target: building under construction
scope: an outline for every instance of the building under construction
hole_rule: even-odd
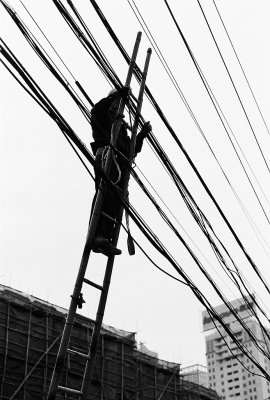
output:
[[[0,399],[45,400],[48,390],[58,348],[67,312],[66,310],[8,287],[0,286]],[[195,385],[180,379],[180,365],[160,360],[137,349],[134,333],[103,326],[101,333],[93,378],[89,394],[89,399],[119,400],[138,399],[180,400],[189,399],[215,400],[219,398],[213,390],[204,388],[199,385]],[[93,324],[89,318],[77,315],[71,339],[71,349],[84,353],[88,348],[93,328]],[[82,358],[71,353],[67,354],[67,359],[61,383],[75,388],[79,387],[84,369]],[[74,399],[73,394],[63,394],[59,393],[56,398]]]

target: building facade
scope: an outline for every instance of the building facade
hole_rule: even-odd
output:
[[[0,285],[0,400],[46,400],[48,390],[67,311],[57,306],[10,288]],[[87,398],[93,400],[171,400],[220,400],[214,391],[193,383],[187,382],[180,378],[180,364],[161,360],[156,357],[144,347],[140,350],[137,345],[134,332],[129,332],[103,325],[100,336],[98,352],[95,365],[92,382]],[[83,353],[87,353],[93,329],[92,320],[77,314],[70,342],[70,349]],[[80,390],[85,365],[83,360],[71,354],[67,354],[66,360],[60,384],[67,387]],[[59,393],[58,399],[78,400],[77,396]]]
[[[265,400],[270,399],[270,383],[262,374],[250,359],[246,357],[222,327],[212,333],[206,336],[206,351],[209,387],[213,389],[221,396],[222,400],[229,400],[233,399],[246,400]],[[270,371],[270,362],[269,357],[265,356],[257,347],[247,331],[243,328],[239,322],[234,321],[230,321],[230,328],[241,343],[252,355],[255,359],[265,370],[268,374]],[[256,320],[255,321],[252,317],[245,319],[245,323],[264,349],[269,355],[269,341]]]
[[[208,381],[207,367],[197,364],[187,367],[181,369],[181,375],[184,380],[187,381],[206,387],[208,387],[209,386]]]

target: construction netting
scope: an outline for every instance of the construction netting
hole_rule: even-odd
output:
[[[63,309],[8,287],[0,286],[0,400],[45,400],[47,393],[59,345],[67,311]],[[162,361],[138,351],[135,339],[135,333],[120,330],[104,326],[101,332],[98,351],[92,383],[89,394],[89,399],[93,400],[98,399],[110,400],[153,399],[174,400],[181,399],[179,374],[180,370],[179,364]],[[87,353],[92,332],[93,325],[88,318],[77,315],[74,326],[69,347],[80,352]],[[81,357],[69,354],[67,357],[60,384],[69,387],[80,390],[84,368],[84,362]],[[77,400],[76,396],[68,394],[59,394],[58,398],[72,399]]]

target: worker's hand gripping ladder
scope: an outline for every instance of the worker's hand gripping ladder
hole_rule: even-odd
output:
[[[107,262],[105,273],[102,286],[91,281],[85,278],[85,275],[99,217],[101,213],[104,189],[106,188],[106,182],[101,180],[90,222],[81,262],[71,300],[63,332],[61,341],[52,376],[49,390],[47,400],[55,400],[58,392],[68,393],[77,396],[82,400],[89,398],[89,390],[93,373],[95,360],[98,348],[98,344],[110,283],[114,260],[114,256],[109,256]],[[77,308],[82,306],[83,301],[81,292],[83,283],[86,283],[100,291],[100,295],[96,318],[89,347],[88,354],[80,353],[69,348],[70,338]],[[66,387],[60,386],[60,381],[62,372],[67,354],[79,356],[85,359],[85,369],[80,390]],[[150,58],[151,51],[149,48],[146,59],[144,71],[142,77],[138,101],[137,110],[131,136],[131,145],[129,162],[131,166],[134,156],[134,149],[145,84],[146,77]],[[105,167],[105,172],[108,177],[111,168],[113,156],[113,149],[116,145],[119,132],[121,125],[121,120],[116,119],[112,131],[112,139],[111,137],[112,148],[109,149]],[[141,31],[137,36],[125,84],[129,89],[141,37]],[[112,244],[116,246],[118,241],[123,211],[122,207],[114,233]],[[128,168],[125,176],[124,195],[126,195],[130,172]],[[119,115],[123,114],[125,105],[125,101],[121,98],[118,110]]]

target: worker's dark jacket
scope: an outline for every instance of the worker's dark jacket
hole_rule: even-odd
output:
[[[115,98],[113,95],[102,99],[92,108],[91,113],[92,117],[91,121],[92,131],[92,135],[94,140],[91,144],[93,152],[96,157],[96,161],[99,166],[102,166],[102,149],[110,144],[111,137],[112,120],[109,113],[110,108]],[[107,187],[103,202],[103,212],[115,219],[119,212],[120,206],[119,200],[111,190]],[[118,150],[127,157],[129,156],[130,142],[130,138],[127,133],[127,129],[124,122],[123,122],[120,129],[116,146],[117,150]],[[99,220],[96,230],[96,236],[106,237],[110,240],[113,234],[114,224],[101,214]],[[120,180],[118,180],[117,187],[122,188],[124,177],[125,163],[123,159],[116,154],[115,159],[121,172]],[[143,140],[147,133],[143,128],[137,137],[135,149],[135,155],[141,151]],[[110,178],[114,183],[119,177],[119,172],[113,162],[110,172]],[[95,169],[96,194],[101,178],[98,169]],[[94,196],[93,205],[95,201],[95,197]]]
[[[98,148],[106,146],[110,143],[111,135],[112,121],[109,114],[109,109],[113,102],[115,97],[113,95],[102,99],[96,104],[94,106],[91,111],[92,118],[91,122],[92,128],[92,135],[94,140],[91,144],[92,149],[94,154],[96,154]],[[126,156],[128,156],[130,144],[130,138],[127,133],[127,129],[124,123],[122,123],[119,133],[116,148],[122,153]],[[135,155],[141,151],[143,140],[146,136],[143,128],[142,130],[137,136],[136,144],[135,149]]]

